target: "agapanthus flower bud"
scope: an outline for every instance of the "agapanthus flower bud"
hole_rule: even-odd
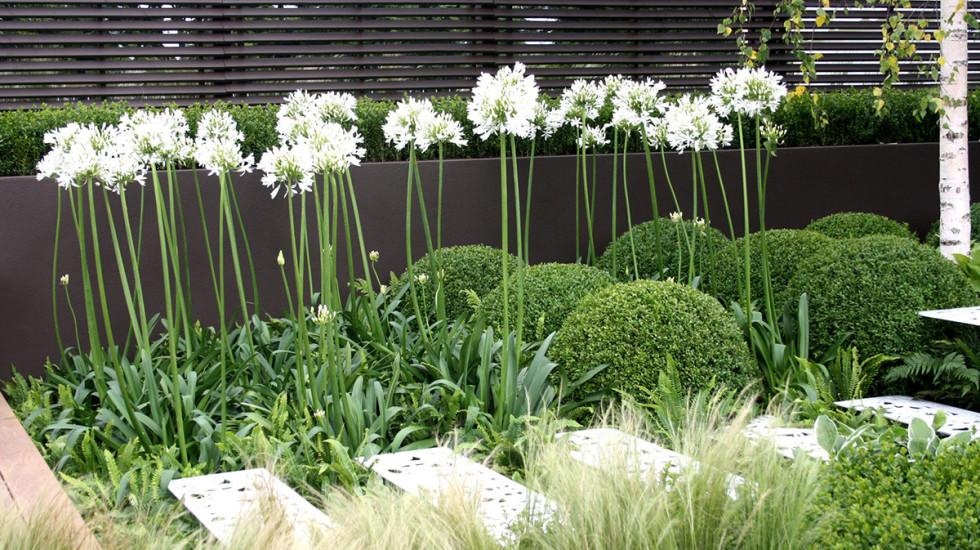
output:
[[[277,265],[281,267],[285,265],[285,259],[284,254],[282,250],[279,250],[276,259]]]

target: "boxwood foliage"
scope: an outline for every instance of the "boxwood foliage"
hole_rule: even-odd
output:
[[[605,271],[582,264],[545,263],[528,267],[523,273],[525,308],[523,322],[524,335],[528,338],[541,339],[558,330],[565,319],[574,309],[581,299],[598,291],[614,283],[612,276]],[[502,289],[499,285],[483,298],[481,308],[491,324],[499,329],[502,323],[503,303]],[[517,308],[517,285],[520,278],[516,272],[511,277],[511,288],[509,298],[512,324]]]
[[[464,245],[443,248],[439,252],[440,267],[443,272],[443,279],[446,313],[449,318],[455,318],[471,310],[466,291],[471,290],[478,296],[484,295],[496,288],[501,281],[502,266],[500,249],[483,245]],[[416,277],[424,273],[428,278],[427,282],[417,286],[419,290],[419,298],[431,311],[434,298],[434,288],[429,255],[427,254],[414,263],[413,270]],[[407,293],[401,302],[401,308],[406,314],[411,312],[412,306],[410,297]],[[521,260],[511,254],[508,266],[511,273],[521,265]],[[398,291],[409,282],[407,269],[399,278]]]
[[[684,235],[693,235],[693,224],[686,220],[675,222],[664,216],[635,226],[611,242],[596,262],[596,266],[609,272],[620,281],[634,280],[631,241],[631,233],[636,252],[637,268],[640,278],[659,278],[673,277],[677,280],[687,280],[690,256]],[[702,275],[710,271],[712,261],[728,241],[719,230],[703,225],[697,236],[695,255],[695,275]],[[664,274],[658,274],[657,248],[658,228],[660,243],[659,251],[663,258]],[[613,257],[614,253],[616,257],[616,270],[613,269]]]
[[[782,296],[801,263],[808,259],[821,256],[832,241],[829,237],[813,231],[794,229],[776,229],[766,231],[766,244],[769,260],[770,279],[774,293],[778,296]],[[704,287],[727,307],[731,302],[740,300],[744,274],[744,237],[726,244],[712,264],[713,269]],[[763,285],[761,241],[759,234],[755,233],[749,236],[752,290],[753,301],[760,299],[763,295]]]
[[[980,202],[976,203],[972,203],[970,208],[971,216],[971,241],[974,242],[980,240]],[[932,225],[926,236],[925,241],[928,245],[936,247],[940,246],[939,239],[939,220],[937,219]]]
[[[926,90],[885,90],[886,108],[882,113],[876,113],[873,106],[876,99],[871,90],[845,89],[821,94],[792,94],[775,113],[775,120],[786,129],[785,146],[801,146],[933,142],[937,140],[937,116],[928,113],[922,119],[915,114],[921,110]],[[123,102],[106,102],[101,104],[71,104],[27,110],[0,111],[0,176],[34,174],[36,165],[46,148],[41,140],[45,132],[71,122],[116,123],[123,112],[134,108]],[[230,112],[246,134],[245,152],[257,156],[277,143],[274,120],[278,105],[236,105],[217,102],[213,104],[196,104],[186,108],[192,128],[202,111],[217,106]],[[393,100],[361,98],[357,107],[357,125],[365,139],[366,161],[383,161],[403,158],[403,153],[396,151],[385,141],[381,127],[388,112],[395,105]],[[575,137],[573,128],[565,127],[554,136],[537,144],[538,154],[575,154]],[[454,158],[492,157],[498,154],[494,140],[471,139],[465,147],[450,146],[445,153]],[[465,97],[433,98],[437,109],[452,113],[470,135],[472,127],[466,117]],[[970,92],[970,138],[977,139],[980,135],[980,89]],[[599,124],[608,123],[608,109],[600,115]],[[521,153],[527,152],[528,143],[518,143]],[[431,150],[424,157],[435,154]]]
[[[817,499],[818,512],[826,516],[825,531],[818,547],[838,549],[881,548],[898,549],[977,548],[977,534],[980,530],[980,482],[980,444],[975,443],[961,449],[952,449],[934,456],[910,460],[904,447],[888,444],[880,450],[864,449],[836,459],[825,473],[822,490]]]
[[[642,280],[612,285],[583,299],[565,321],[556,336],[550,356],[570,379],[575,379],[596,366],[607,366],[580,388],[585,393],[607,390],[618,390],[630,393],[644,387],[651,388],[657,384],[658,376],[671,360],[675,362],[679,378],[685,389],[694,390],[706,387],[712,379],[729,387],[742,388],[752,380],[755,367],[743,337],[734,320],[712,297],[688,286],[670,282]]]
[[[915,234],[910,230],[908,225],[874,213],[856,212],[840,212],[823,217],[813,221],[805,229],[818,232],[834,239],[842,239],[857,238],[875,235],[889,235],[917,240]]]
[[[977,296],[954,264],[941,256],[936,250],[905,238],[890,236],[874,236],[858,239],[835,241],[818,257],[811,258],[802,264],[788,286],[786,297],[798,296],[804,292],[809,293],[810,337],[817,349],[824,349],[842,335],[849,334],[863,357],[878,353],[902,355],[920,350],[931,341],[944,335],[949,329],[947,324],[919,319],[917,312],[922,310],[958,307],[977,304]]]

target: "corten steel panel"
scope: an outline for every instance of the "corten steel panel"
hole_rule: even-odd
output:
[[[767,212],[769,227],[802,227],[814,218],[837,211],[871,211],[904,221],[922,234],[938,215],[938,145],[932,144],[783,149],[772,163]],[[57,186],[28,177],[0,178],[0,372],[1,377],[12,363],[22,372],[38,373],[46,355],[56,354],[50,297],[51,267]],[[445,245],[476,243],[499,245],[499,206],[498,159],[447,160],[445,181],[444,238]],[[380,250],[379,274],[400,273],[405,263],[404,232],[405,162],[369,163],[353,171],[368,250]],[[574,218],[574,157],[539,157],[535,165],[531,249],[532,262],[575,260]],[[262,311],[277,316],[286,307],[275,257],[280,249],[289,252],[289,239],[286,200],[271,198],[255,173],[234,179],[256,265]],[[189,240],[194,314],[205,323],[215,323],[210,278],[190,172],[184,172],[181,188]],[[148,194],[142,270],[149,310],[160,311],[162,293],[158,250],[150,199]],[[70,294],[83,323],[77,243],[67,217],[63,221],[58,273],[70,273]],[[602,252],[612,233],[610,211],[610,156],[600,156],[596,218],[597,250]],[[117,337],[126,330],[128,319],[120,292],[105,218],[101,218],[103,259]],[[634,224],[651,218],[651,209],[643,155],[632,155],[627,162]],[[718,153],[737,231],[741,234],[741,198],[737,150]],[[667,160],[685,212],[690,213],[690,156],[669,153]],[[727,227],[709,156],[706,160],[712,223],[721,229]],[[212,238],[215,234],[216,184],[201,173],[202,190]],[[661,215],[673,210],[658,157],[653,160]],[[422,162],[430,218],[434,224],[435,162]],[[413,245],[416,258],[424,253],[425,245],[419,221],[416,217]],[[66,338],[73,333],[66,308],[62,305],[61,329]],[[229,312],[238,310],[233,283],[229,278]],[[618,232],[626,226],[621,192]],[[138,207],[138,191],[129,191],[132,213]],[[980,147],[970,145],[977,175]],[[346,274],[345,252],[340,250],[339,274]]]

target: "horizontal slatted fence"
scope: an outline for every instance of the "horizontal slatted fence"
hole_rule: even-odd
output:
[[[373,96],[399,96],[407,92],[442,94],[464,92],[480,72],[517,61],[526,62],[547,91],[568,85],[573,79],[617,74],[658,77],[675,89],[701,88],[719,67],[735,63],[738,57],[733,40],[718,35],[717,24],[732,12],[733,0],[585,0],[508,2],[466,1],[324,2],[300,0],[275,5],[262,0],[211,1],[119,0],[110,4],[93,0],[12,0],[0,5],[0,109],[70,101],[121,99],[141,104],[184,103],[208,100],[260,103],[275,101],[293,89],[350,91]],[[875,45],[881,14],[872,11],[840,16],[830,30],[814,30],[812,48],[825,54],[820,66],[828,84],[877,82]],[[774,0],[759,0],[746,32],[752,37],[765,27],[778,27]],[[769,66],[796,81],[794,57],[774,38]],[[930,9],[939,0],[924,0]]]

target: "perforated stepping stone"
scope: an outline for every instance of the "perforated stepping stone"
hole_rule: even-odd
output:
[[[946,309],[921,311],[917,314],[922,317],[951,322],[976,326],[980,326],[980,306]]]
[[[940,434],[950,436],[965,432],[974,432],[976,437],[980,436],[975,432],[980,432],[980,413],[959,408],[905,396],[883,396],[855,400],[837,401],[836,405],[845,408],[861,411],[867,409],[883,409],[883,415],[890,420],[908,425],[914,418],[919,418],[931,424],[937,412],[942,411],[946,416],[946,423],[936,431]]]
[[[477,500],[478,512],[488,531],[496,540],[504,544],[512,542],[515,536],[511,528],[524,517],[535,522],[546,522],[553,517],[557,508],[553,502],[541,495],[489,468],[455,452],[446,446],[433,448],[377,455],[362,462],[387,482],[410,494],[429,497],[436,502],[450,490],[462,490],[466,496],[474,495]]]
[[[328,517],[267,470],[260,468],[185,478],[171,481],[168,486],[169,490],[215,538],[224,544],[231,544],[236,527],[259,513],[264,499],[272,499],[280,507],[287,521],[292,525],[294,534],[298,541],[309,541],[313,529],[333,528],[333,524]]]
[[[687,466],[699,467],[697,461],[687,456],[618,430],[610,428],[596,428],[562,433],[557,436],[572,444],[571,457],[598,470],[625,461],[630,474],[635,475],[661,474],[666,471],[679,474]],[[729,474],[728,494],[733,499],[737,498],[737,489],[745,481],[742,477]]]
[[[794,459],[801,452],[814,458],[825,460],[829,460],[829,454],[818,444],[815,429],[783,427],[775,425],[779,421],[773,416],[764,415],[754,419],[745,427],[744,432],[747,437],[753,440],[768,440],[773,444],[778,452],[789,459]]]

